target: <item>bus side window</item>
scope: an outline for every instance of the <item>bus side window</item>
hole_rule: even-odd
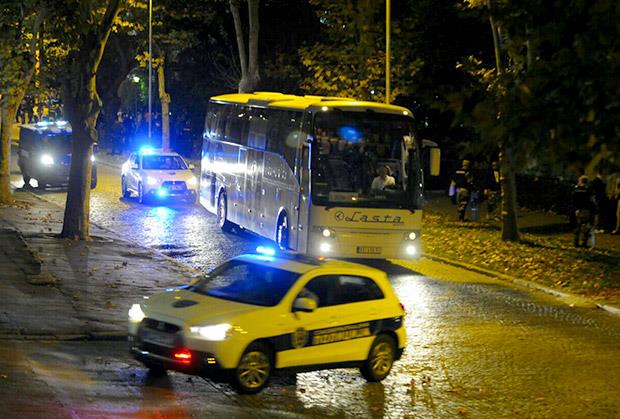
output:
[[[267,115],[264,109],[256,108],[252,109],[250,114],[251,118],[249,123],[248,146],[263,150],[265,149],[268,123]]]
[[[225,134],[225,140],[242,145],[247,145],[248,108],[240,106],[236,106],[233,109],[232,107],[227,119]]]

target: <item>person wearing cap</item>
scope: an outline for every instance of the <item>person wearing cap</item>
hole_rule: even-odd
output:
[[[594,206],[594,202],[590,188],[588,186],[588,177],[584,175],[579,177],[578,182],[572,193],[572,204],[576,222],[576,227],[574,233],[574,243],[575,247],[587,247],[593,231]]]
[[[459,221],[465,221],[465,214],[470,198],[473,187],[473,176],[470,170],[470,160],[463,160],[461,167],[454,172],[451,181],[451,187],[456,188],[456,198]]]

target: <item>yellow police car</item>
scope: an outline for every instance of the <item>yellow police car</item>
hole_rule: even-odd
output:
[[[259,253],[238,256],[220,265],[206,277],[190,285],[156,294],[131,307],[129,311],[129,337],[131,353],[151,370],[162,372],[168,369],[218,378],[226,377],[240,393],[256,393],[262,389],[276,370],[296,372],[339,367],[359,367],[363,376],[369,381],[380,381],[388,375],[395,360],[400,358],[406,343],[403,307],[396,297],[384,272],[358,264],[336,260],[325,260],[275,252],[272,248],[259,248]]]

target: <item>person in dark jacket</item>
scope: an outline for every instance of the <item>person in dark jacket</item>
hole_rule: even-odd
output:
[[[590,189],[595,205],[594,212],[595,210],[594,219],[594,227],[597,233],[603,233],[607,224],[606,215],[608,211],[608,205],[609,201],[606,192],[606,187],[601,170],[598,170],[595,178],[590,183]]]
[[[580,176],[572,194],[572,204],[576,222],[576,227],[574,233],[574,245],[577,247],[587,247],[590,236],[593,232],[592,224],[594,220],[594,201],[588,183],[588,178],[585,176]]]
[[[461,168],[456,170],[453,174],[451,181],[451,186],[456,188],[456,196],[458,215],[460,221],[465,221],[465,213],[470,199],[473,186],[473,176],[470,170],[470,160],[463,160],[462,163]]]

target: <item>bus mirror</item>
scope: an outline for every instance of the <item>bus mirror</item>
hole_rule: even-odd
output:
[[[439,176],[440,172],[440,161],[441,153],[439,148],[435,147],[434,148],[430,148],[429,152],[430,162],[430,175],[433,176]]]

